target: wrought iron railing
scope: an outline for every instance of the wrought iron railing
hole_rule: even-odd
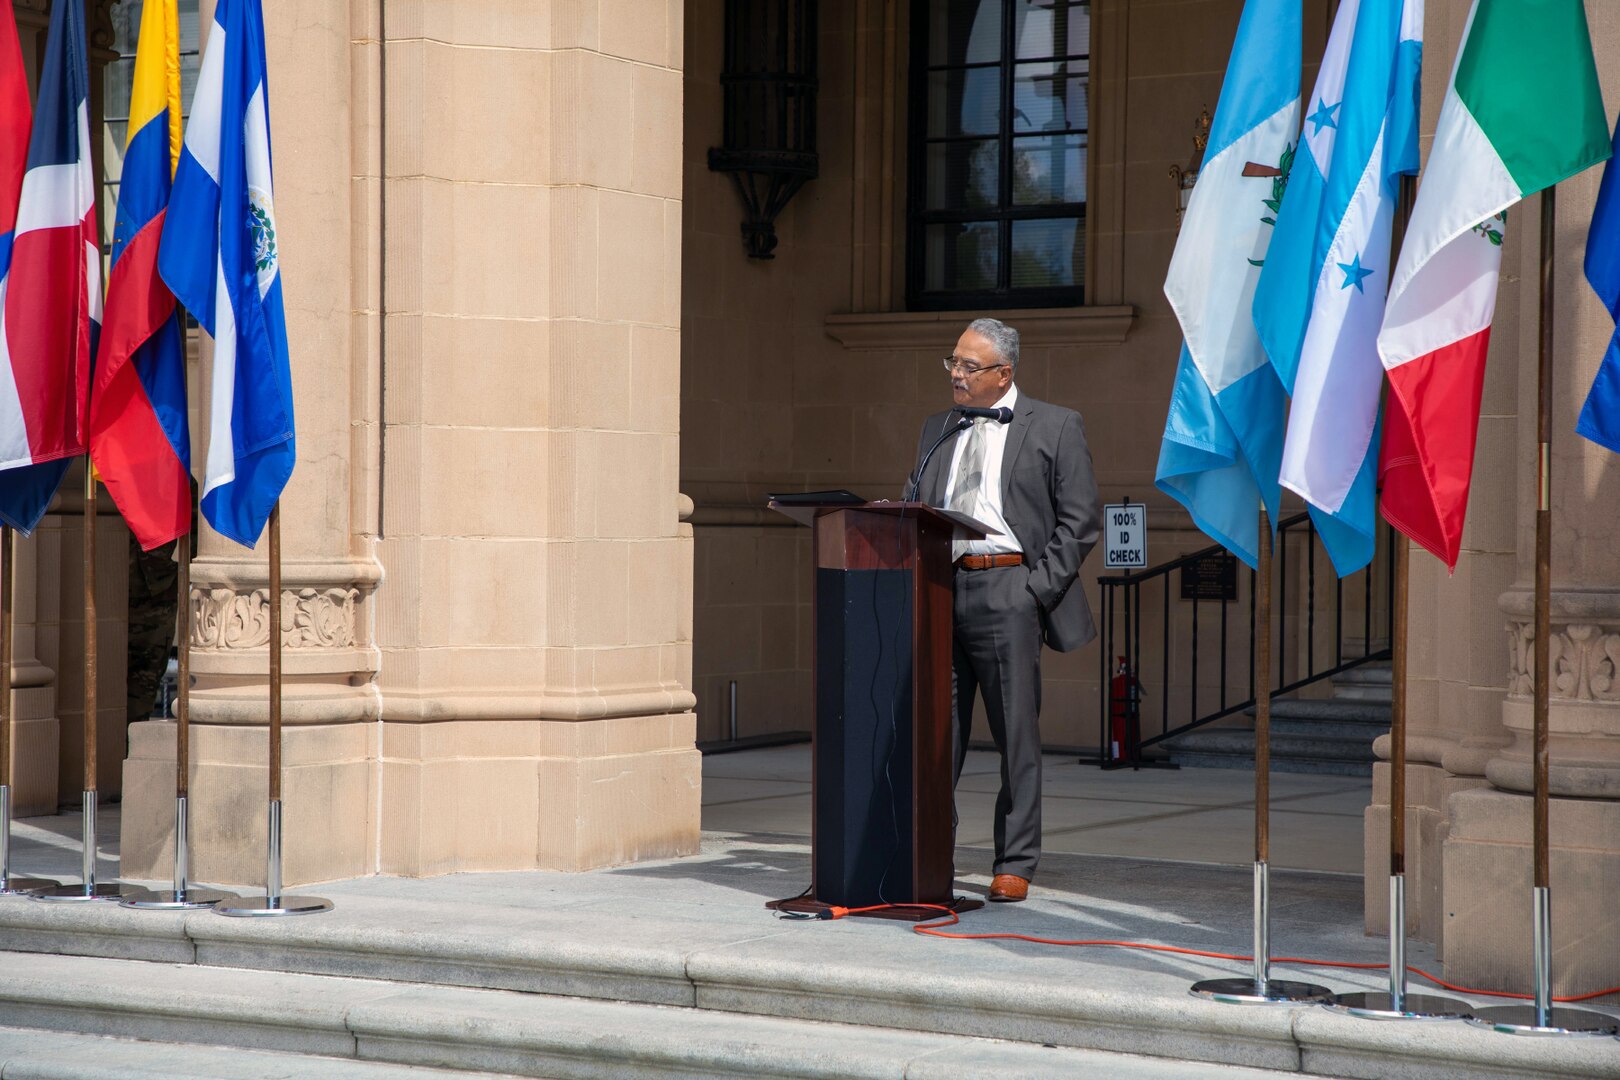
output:
[[[1255,570],[1240,575],[1237,560],[1217,544],[1142,571],[1100,576],[1100,756],[1104,767],[1154,765],[1143,751],[1177,736],[1247,710],[1255,704]],[[1341,580],[1336,576],[1307,513],[1284,518],[1277,530],[1274,564],[1272,694],[1290,693],[1371,662],[1388,660],[1393,583],[1389,568],[1393,529],[1383,529],[1374,560],[1367,568]],[[1148,630],[1149,654],[1157,641],[1158,658],[1143,654],[1144,626],[1156,621]],[[1245,604],[1248,617],[1234,620],[1230,608]],[[1236,700],[1234,682],[1244,688],[1244,697]],[[1174,585],[1180,584],[1180,598],[1172,600]],[[1333,582],[1329,590],[1319,579],[1324,575]]]

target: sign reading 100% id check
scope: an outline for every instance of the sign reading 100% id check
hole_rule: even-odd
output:
[[[1143,568],[1147,567],[1146,552],[1146,506],[1139,503],[1105,504],[1103,536],[1105,568]]]

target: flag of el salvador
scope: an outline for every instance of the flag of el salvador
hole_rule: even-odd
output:
[[[1616,126],[1614,137],[1614,155],[1606,165],[1589,231],[1585,253],[1585,272],[1589,282],[1607,308],[1612,318],[1620,321],[1620,164],[1620,125]],[[1578,419],[1577,433],[1620,454],[1620,325],[1617,325]]]
[[[161,277],[215,343],[208,413],[209,436],[201,510],[214,530],[243,545],[253,547],[292,472],[296,456],[291,378],[282,296],[274,205],[263,18],[259,0],[219,0],[207,41],[158,256]]]

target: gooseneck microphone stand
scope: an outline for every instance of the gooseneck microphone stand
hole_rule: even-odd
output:
[[[929,462],[940,446],[952,436],[969,427],[973,422],[971,418],[962,417],[954,424],[947,427],[925,453],[916,471],[911,483],[907,487],[903,501],[910,502],[917,500],[922,478]],[[957,411],[953,409],[946,419]]]

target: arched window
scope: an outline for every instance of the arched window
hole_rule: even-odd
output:
[[[912,30],[907,294],[909,307],[927,309],[1077,305],[1083,301],[1090,31],[1090,0],[914,0]]]

